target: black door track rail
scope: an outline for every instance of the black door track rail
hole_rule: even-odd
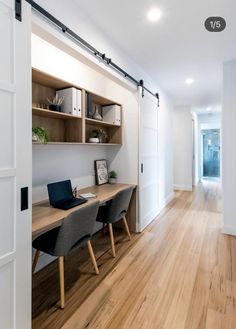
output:
[[[143,80],[139,80],[139,81],[129,74],[124,70],[112,61],[111,58],[107,57],[106,54],[101,52],[95,48],[90,44],[56,18],[47,11],[40,6],[35,2],[31,0],[24,0],[27,2],[38,12],[59,28],[62,32],[66,34],[91,54],[98,58],[114,70],[129,80],[133,83],[142,88],[142,97],[144,97],[144,90],[146,91],[156,98],[157,98],[157,103],[159,108],[159,93],[154,93],[147,88],[144,84]],[[16,18],[21,20],[21,7],[19,6],[20,0],[15,0],[16,6]],[[20,11],[19,12],[19,7],[20,7]]]

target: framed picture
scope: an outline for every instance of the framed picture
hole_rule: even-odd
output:
[[[95,170],[96,184],[99,185],[100,185],[108,183],[108,172],[107,163],[105,159],[100,159],[102,160],[95,160]]]

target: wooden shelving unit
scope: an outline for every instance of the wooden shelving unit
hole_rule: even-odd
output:
[[[32,123],[33,127],[43,127],[48,130],[49,138],[49,142],[44,144],[33,142],[33,145],[80,145],[113,146],[122,145],[122,120],[120,125],[113,124],[106,122],[92,119],[87,117],[88,112],[93,112],[95,104],[101,113],[101,107],[105,105],[118,104],[113,101],[92,93],[78,86],[72,85],[64,81],[51,76],[34,69],[32,71]],[[82,116],[80,117],[65,113],[52,111],[46,108],[48,105],[47,98],[52,99],[56,95],[56,90],[66,88],[68,87],[75,87],[82,90]],[[89,138],[94,130],[102,130],[105,134],[105,140],[101,143],[89,143]],[[91,101],[91,108],[88,109],[86,98],[87,93],[89,93]]]

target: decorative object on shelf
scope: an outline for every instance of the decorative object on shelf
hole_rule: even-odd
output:
[[[39,142],[45,144],[49,143],[48,142],[49,136],[48,138],[48,133],[46,129],[42,127],[33,127],[32,130],[32,141],[35,142]]]
[[[99,138],[95,137],[90,137],[89,139],[89,143],[99,143]]]
[[[95,107],[95,111],[92,118],[95,120],[103,121],[103,119],[98,110],[98,106],[96,104]]]
[[[91,136],[89,139],[89,142],[98,143],[106,143],[107,141],[108,136],[107,133],[104,129],[100,128],[98,129],[96,129],[92,131]]]
[[[52,102],[48,97],[47,99],[50,105],[49,104],[49,109],[53,111],[60,112],[61,112],[61,106],[64,100],[64,97],[59,97],[57,93],[56,95],[53,99]]]
[[[95,160],[95,171],[96,185],[100,185],[108,183],[108,170],[107,163],[105,159],[100,159],[102,160]]]
[[[109,182],[110,184],[114,184],[117,183],[117,173],[114,171],[110,171],[108,177],[109,175]]]

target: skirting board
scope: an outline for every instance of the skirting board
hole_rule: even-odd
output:
[[[234,227],[235,228],[231,227],[223,226],[222,231],[222,233],[229,235],[231,235],[236,236],[236,228]]]
[[[164,202],[160,205],[160,212],[173,200],[175,196],[175,192],[173,191],[169,196],[165,198]]]
[[[192,186],[182,185],[174,185],[174,190],[188,191],[192,191],[193,190]]]

